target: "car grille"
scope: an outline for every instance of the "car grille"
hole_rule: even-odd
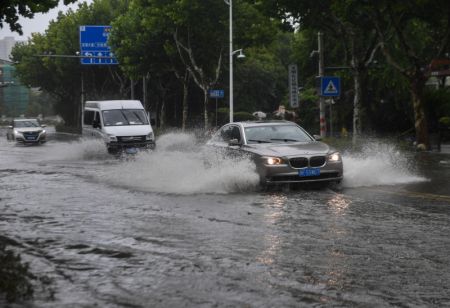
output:
[[[125,143],[143,142],[145,141],[146,136],[117,136],[118,142]]]
[[[37,132],[23,132],[24,137],[37,137],[39,134],[39,132],[35,131]]]
[[[310,158],[310,166],[313,167],[319,167],[324,165],[326,160],[325,156],[315,156]]]
[[[324,156],[314,156],[310,158],[309,159],[305,157],[300,157],[292,158],[289,160],[290,164],[293,168],[304,168],[309,166],[312,167],[319,167],[324,165],[326,161],[326,157]]]
[[[290,163],[293,168],[303,168],[308,166],[308,159],[305,157],[296,157],[298,158],[294,158],[290,159]]]

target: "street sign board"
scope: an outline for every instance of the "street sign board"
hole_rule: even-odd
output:
[[[297,65],[295,64],[290,64],[288,67],[289,91],[290,103],[290,107],[293,108],[297,108],[299,107],[299,103],[298,82],[298,72]]]
[[[212,89],[214,90],[209,90],[209,97],[212,98],[224,98],[224,90],[220,89]]]
[[[111,51],[111,49],[107,42],[111,30],[111,26],[99,25],[84,25],[79,27],[80,45],[80,52],[82,56],[88,56],[85,58],[81,58],[81,64],[86,65],[113,65],[118,64],[117,60]]]
[[[321,77],[321,88],[320,95],[323,96],[329,97],[340,96],[340,91],[341,93],[340,86],[340,77],[332,76],[323,76],[325,77]]]

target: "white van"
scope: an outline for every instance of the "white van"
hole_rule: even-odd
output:
[[[140,101],[136,100],[106,100],[104,101],[86,101],[83,116],[83,125],[82,134],[86,137],[102,138],[105,142],[108,152],[112,154],[117,154],[123,152],[131,154],[136,153],[138,149],[155,149],[155,137],[148,117]]]

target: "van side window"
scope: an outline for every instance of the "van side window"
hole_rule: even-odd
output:
[[[85,125],[92,125],[94,118],[94,111],[90,110],[85,110],[84,113],[84,121],[83,121]]]

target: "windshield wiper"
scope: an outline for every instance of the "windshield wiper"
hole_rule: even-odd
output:
[[[299,142],[299,140],[286,138],[271,138],[270,140],[278,141],[293,142]]]
[[[249,139],[247,141],[251,142],[264,143],[271,143],[270,141],[266,140]]]

